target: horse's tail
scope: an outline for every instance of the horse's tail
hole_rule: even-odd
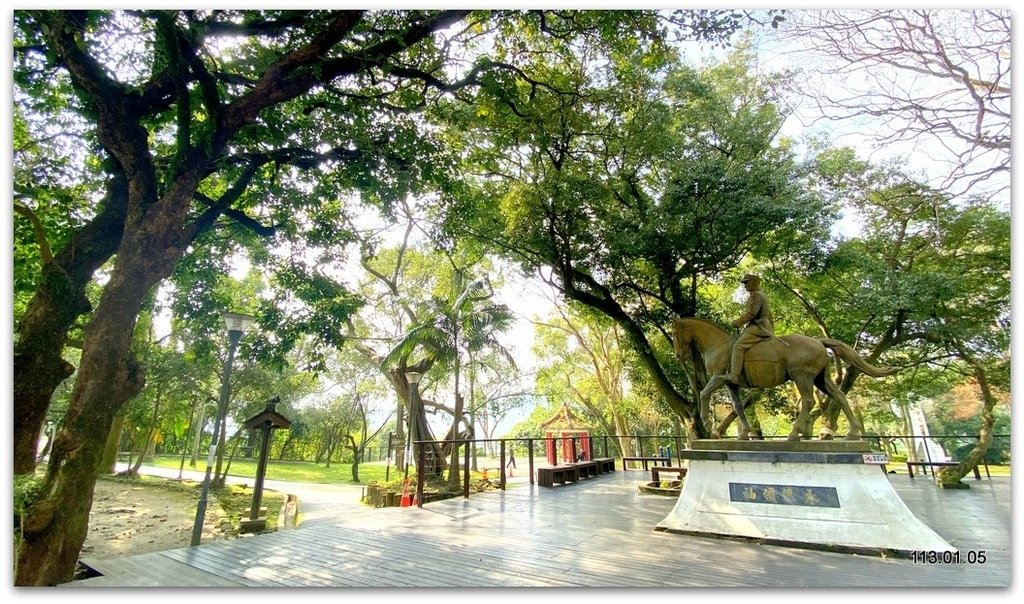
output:
[[[871,377],[885,377],[893,374],[897,372],[899,368],[887,367],[876,367],[870,364],[865,360],[850,346],[839,340],[824,338],[819,339],[824,346],[832,350],[842,359],[865,374]]]

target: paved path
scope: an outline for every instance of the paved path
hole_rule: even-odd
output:
[[[890,474],[891,483],[915,515],[962,552],[986,550],[986,563],[973,565],[921,564],[907,560],[834,553],[680,535],[652,529],[674,506],[674,498],[638,493],[637,486],[648,475],[639,471],[617,472],[560,488],[521,487],[432,503],[420,508],[372,508],[352,504],[347,491],[334,500],[326,488],[310,488],[306,496],[320,499],[313,519],[295,529],[143,555],[86,562],[105,576],[65,584],[69,587],[302,587],[508,587],[512,586],[617,587],[807,587],[830,588],[869,587],[1007,587],[1011,580],[1011,479],[970,480],[971,490],[940,490],[928,480]],[[290,486],[280,490],[295,493],[300,487]]]

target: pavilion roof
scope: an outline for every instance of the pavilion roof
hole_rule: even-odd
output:
[[[582,430],[586,429],[584,424],[576,413],[572,411],[565,401],[562,404],[551,417],[540,423],[540,427],[544,429],[557,430]]]

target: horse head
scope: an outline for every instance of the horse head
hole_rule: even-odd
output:
[[[672,321],[673,343],[674,351],[678,359],[684,363],[690,361],[692,356],[690,350],[692,338],[691,332],[687,329],[683,319],[677,318]]]
[[[694,346],[703,354],[717,347],[730,342],[735,337],[727,331],[709,320],[692,317],[674,319],[673,323],[674,345],[677,356],[681,358],[690,358],[690,345]]]

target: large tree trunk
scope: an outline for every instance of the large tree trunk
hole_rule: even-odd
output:
[[[84,291],[96,269],[109,259],[121,240],[127,204],[127,186],[123,177],[117,176],[108,183],[108,193],[98,214],[72,238],[62,250],[44,264],[36,291],[17,327],[14,350],[13,393],[14,421],[14,474],[28,474],[35,470],[39,437],[53,393],[60,384],[73,373],[74,367],[62,358],[69,331],[79,317],[92,309]]]
[[[993,410],[997,402],[989,384],[987,373],[981,364],[968,351],[965,347],[956,342],[955,347],[963,360],[972,367],[980,389],[983,401],[979,437],[977,444],[961,461],[957,466],[950,468],[943,468],[937,475],[938,483],[944,487],[951,487],[968,488],[961,481],[969,472],[983,460],[993,440],[993,428],[995,421]]]
[[[154,286],[169,275],[183,252],[182,233],[186,210],[197,185],[197,179],[182,176],[164,199],[126,219],[124,234],[110,279],[104,288],[99,304],[86,328],[81,362],[64,423],[58,433],[39,497],[27,510],[24,539],[17,557],[16,585],[50,585],[73,579],[79,553],[86,536],[93,493],[106,441],[115,418],[125,402],[140,391],[144,383],[142,372],[131,351],[132,337],[137,317],[147,295]],[[133,208],[149,205],[132,199]]]
[[[144,378],[130,350],[135,321],[146,294],[152,286],[166,275],[167,267],[148,266],[145,257],[152,259],[151,246],[137,244],[134,237],[122,245],[116,267],[86,330],[81,364],[65,420],[57,435],[40,496],[27,510],[23,544],[18,553],[15,585],[51,585],[73,579],[79,552],[86,536],[95,483],[106,441],[115,417],[125,402],[141,390]]]

